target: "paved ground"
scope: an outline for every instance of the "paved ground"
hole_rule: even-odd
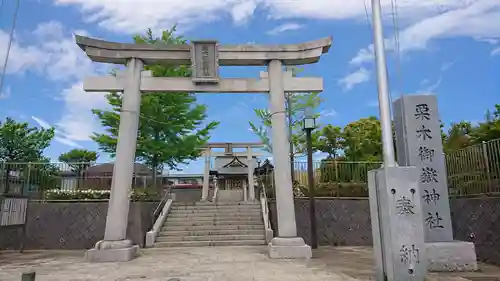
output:
[[[124,263],[111,263],[101,264],[84,262],[82,251],[35,251],[22,254],[11,252],[0,252],[0,281],[20,281],[20,273],[31,270],[35,270],[37,274],[36,281],[86,281],[95,280],[118,281],[132,281],[137,280],[166,281],[170,278],[178,278],[182,281],[203,281],[207,280],[226,281],[232,280],[243,281],[293,281],[300,280],[315,281],[319,280],[340,281],[372,280],[373,272],[372,254],[370,248],[358,247],[323,248],[314,252],[314,258],[308,261],[300,260],[271,260],[267,258],[267,247],[213,247],[209,248],[187,248],[153,249],[143,250],[141,257],[130,262]],[[471,280],[481,281],[485,280],[492,281],[500,279],[484,279],[484,276],[495,276],[500,277],[500,269],[495,267],[483,266],[483,272],[464,274],[466,278],[479,277]],[[429,280],[465,280],[456,278],[457,274],[434,275]]]

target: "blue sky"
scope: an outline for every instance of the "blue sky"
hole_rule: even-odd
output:
[[[364,0],[340,1],[336,0],[143,0],[21,0],[19,15],[0,101],[0,112],[5,116],[28,122],[35,126],[53,126],[57,129],[56,138],[45,154],[55,160],[59,154],[78,146],[94,150],[98,147],[87,136],[102,129],[90,112],[90,108],[106,108],[106,102],[102,93],[86,93],[82,91],[82,80],[87,76],[104,72],[111,67],[92,63],[76,45],[72,34],[86,35],[111,41],[130,42],[132,36],[150,27],[157,32],[171,27],[174,23],[178,23],[179,30],[187,39],[217,39],[223,44],[264,44],[297,43],[333,36],[333,47],[317,64],[304,67],[303,76],[323,76],[324,82],[323,103],[320,108],[322,124],[344,125],[360,118],[378,114],[376,85],[373,61],[371,26],[365,12]],[[476,122],[482,120],[486,110],[500,101],[500,0],[398,0],[398,21],[394,27],[390,0],[382,0],[387,54],[391,88],[393,99],[403,93],[432,93],[437,94],[442,118],[445,123],[469,120]],[[252,109],[267,107],[267,96],[251,94],[199,94],[198,101],[207,105],[209,119],[220,121],[221,125],[213,133],[211,141],[259,141],[248,129],[248,121],[257,121]],[[0,62],[5,56],[9,33],[14,13],[15,1],[4,1],[0,16]],[[253,67],[225,67],[220,71],[223,77],[257,77],[263,68]],[[201,172],[202,162],[196,161],[183,168],[186,173]],[[99,161],[108,161],[109,157],[102,153]],[[399,44],[393,44],[396,33]],[[372,9],[366,0],[367,12]]]

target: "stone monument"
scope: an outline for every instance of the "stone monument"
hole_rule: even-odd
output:
[[[422,223],[421,219],[422,213],[418,183],[418,172],[416,167],[383,167],[377,170],[369,171],[368,175],[370,210],[372,226],[372,231],[376,268],[376,281],[403,281],[424,280],[427,273],[427,264]]]
[[[476,270],[477,266],[474,244],[469,242],[454,241],[451,219],[448,193],[447,176],[441,136],[440,117],[438,113],[437,100],[436,95],[405,95],[393,102],[398,162],[400,166],[416,166],[419,171],[419,187],[427,255],[430,271],[453,271]]]
[[[108,209],[104,239],[96,243],[95,247],[86,252],[86,258],[90,261],[125,261],[134,258],[138,253],[138,247],[126,238],[129,206],[129,191],[131,187],[140,109],[141,94],[153,92],[179,92],[254,93],[258,94],[267,93],[270,97],[270,110],[272,117],[273,156],[276,174],[276,199],[279,237],[274,238],[269,245],[269,257],[274,258],[311,258],[311,249],[302,239],[297,236],[291,175],[289,167],[287,132],[285,119],[284,92],[297,93],[323,91],[323,82],[321,78],[311,77],[293,77],[282,70],[284,65],[300,65],[318,62],[322,54],[327,53],[332,43],[332,37],[298,44],[278,45],[220,45],[215,41],[194,41],[190,44],[166,45],[128,44],[109,42],[75,35],[77,43],[94,62],[120,64],[128,66],[124,75],[97,77],[88,77],[84,83],[84,90],[96,92],[123,92],[123,98],[111,192]],[[268,72],[259,79],[249,78],[220,78],[218,74],[219,66],[267,66]],[[193,77],[152,77],[151,73],[142,70],[146,64],[192,65]]]

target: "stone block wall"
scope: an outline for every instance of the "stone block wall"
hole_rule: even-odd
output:
[[[455,240],[474,242],[479,260],[492,264],[500,265],[500,218],[500,198],[463,198],[451,199],[450,204]],[[348,246],[372,246],[372,239],[369,202],[367,198],[317,198],[316,203],[316,210],[318,241],[319,245]],[[309,203],[307,198],[295,198],[295,205],[296,219],[298,235],[304,238],[310,244]],[[277,235],[277,227],[276,208],[275,201],[270,201],[271,223]]]
[[[454,232],[454,238],[458,240],[475,242],[476,251],[478,256],[481,261],[492,264],[500,265],[500,198],[486,198],[463,198],[451,200],[450,204],[452,221]]]
[[[27,222],[26,226],[25,249],[88,249],[93,247],[95,243],[103,238],[108,205],[108,202],[91,202],[79,203],[75,202],[61,203],[40,203],[30,202],[28,208]],[[152,226],[152,214],[158,203],[150,202],[132,202],[130,206],[127,236],[136,244],[143,247],[145,242],[145,234]],[[19,230],[14,228],[0,228],[0,249],[18,249],[21,240],[21,236]]]

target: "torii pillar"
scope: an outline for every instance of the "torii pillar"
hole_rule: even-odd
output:
[[[321,78],[311,77],[284,77],[282,66],[310,64],[318,62],[322,54],[327,53],[332,43],[332,38],[324,38],[319,40],[297,44],[267,46],[263,45],[220,45],[215,41],[194,41],[190,44],[170,45],[152,45],[115,43],[75,35],[78,46],[95,62],[121,64],[127,64],[127,77],[89,77],[84,83],[84,90],[92,92],[124,92],[118,138],[116,162],[113,175],[111,197],[109,203],[104,239],[96,243],[95,247],[85,253],[88,261],[125,261],[134,258],[138,252],[138,247],[125,237],[128,221],[129,197],[133,173],[141,92],[178,92],[255,93],[269,93],[271,102],[273,149],[276,179],[278,234],[269,245],[269,257],[274,258],[311,258],[311,250],[302,238],[297,237],[295,218],[293,193],[287,147],[284,96],[284,92],[297,93],[323,91],[323,82]],[[267,66],[269,78],[259,79],[220,79],[218,75],[218,65],[237,66]],[[148,77],[140,74],[144,64],[192,65],[193,77]]]

